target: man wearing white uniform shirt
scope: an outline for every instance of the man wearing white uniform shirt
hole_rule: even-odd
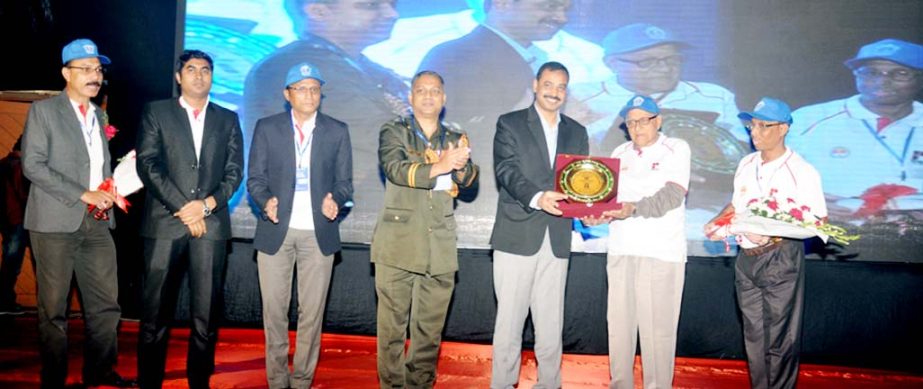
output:
[[[861,218],[879,215],[886,209],[909,210],[923,209],[923,130],[923,104],[913,100],[923,89],[923,45],[894,39],[886,39],[862,46],[856,57],[844,62],[853,72],[859,94],[847,98],[805,107],[795,111],[790,145],[823,174],[823,184],[829,199],[837,204],[831,210],[837,218]]]
[[[619,115],[619,110],[634,94],[650,96],[663,111],[660,118],[664,120],[694,118],[711,127],[711,132],[706,134],[694,133],[678,135],[693,144],[705,144],[723,151],[714,154],[706,149],[696,149],[696,154],[704,158],[710,155],[726,155],[725,147],[733,147],[741,156],[746,153],[748,136],[737,117],[738,111],[733,92],[713,83],[680,80],[684,62],[684,50],[689,46],[668,30],[646,23],[636,23],[621,27],[609,33],[603,41],[604,61],[615,75],[604,81],[576,84],[570,89],[574,97],[567,108],[568,113],[587,125],[592,155],[607,156],[618,146],[628,140],[622,128],[623,120]],[[737,158],[727,158],[722,161],[711,161],[707,164],[693,165],[688,217],[701,225],[731,199],[715,189],[730,185]],[[573,251],[598,252],[605,251],[606,226],[587,229],[575,224]],[[703,241],[704,237],[694,230],[689,239]]]
[[[690,148],[684,140],[667,136],[659,132],[662,121],[659,108],[652,98],[641,95],[632,97],[618,115],[624,119],[631,141],[616,148],[611,156],[620,160],[618,199],[624,205],[620,210],[606,211],[602,218],[611,218],[607,260],[608,294],[607,310],[611,388],[634,388],[633,369],[638,333],[641,338],[643,377],[646,388],[672,387],[677,330],[683,289],[686,257],[685,197],[690,175]]]
[[[735,272],[737,299],[742,314],[744,335],[752,388],[793,388],[797,381],[803,301],[805,259],[803,241],[749,233],[743,233],[737,237],[741,250],[736,261]],[[784,140],[792,121],[790,109],[784,102],[770,98],[763,98],[752,112],[743,112],[738,116],[747,123],[756,152],[744,157],[739,164],[735,177],[732,201],[722,212],[705,226],[704,231],[713,240],[721,240],[723,225],[718,221],[731,212],[739,217],[750,213],[749,207],[768,198],[775,199],[783,206],[792,204],[825,220],[827,213],[820,177],[816,170],[799,155],[785,146]]]

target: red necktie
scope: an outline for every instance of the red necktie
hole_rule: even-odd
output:
[[[85,118],[87,113],[87,108],[83,105],[79,105],[79,110],[83,117]]]
[[[201,112],[201,110],[195,109],[193,111],[194,119],[197,119],[198,116]]]
[[[879,133],[886,127],[893,122],[893,120],[889,118],[885,117],[880,117],[878,118],[877,119],[877,132]]]

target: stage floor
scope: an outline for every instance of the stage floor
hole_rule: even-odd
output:
[[[375,348],[375,337],[324,333],[322,341],[322,354],[315,376],[313,388],[377,388]],[[223,328],[219,333],[216,360],[216,372],[211,381],[213,388],[261,388],[266,386],[264,364],[264,340],[262,330],[249,328]],[[33,388],[38,386],[40,365],[36,319],[34,314],[15,317],[0,317],[0,388]],[[923,388],[923,376],[888,371],[820,365],[802,364],[798,387],[803,389],[816,388]],[[489,388],[490,345],[444,342],[441,351],[436,389]],[[748,388],[746,365],[743,361],[693,358],[677,358],[674,386],[678,388]],[[564,388],[605,388],[608,380],[608,367],[606,355],[564,355],[562,371]],[[172,331],[164,388],[185,388],[185,356],[189,331],[183,327]],[[135,377],[138,322],[123,321],[119,338],[120,356],[117,370],[124,376]],[[70,347],[69,384],[79,384],[82,359],[83,321],[74,317],[69,325]],[[521,375],[520,388],[531,388],[536,378],[536,362],[530,350],[523,355],[524,364]],[[636,384],[640,388],[640,359],[635,360]]]

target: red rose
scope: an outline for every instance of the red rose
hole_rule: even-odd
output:
[[[809,207],[806,205],[802,205],[800,209],[804,212],[810,212],[810,207]]]
[[[766,202],[768,208],[774,211],[777,211],[778,209],[778,203],[777,201],[773,199]]]
[[[790,204],[794,204],[796,201],[792,198],[787,198],[788,203]]]
[[[804,221],[802,211],[796,208],[792,208],[789,212],[789,214],[797,220],[800,221]]]
[[[111,140],[117,133],[119,131],[115,126],[111,125],[106,125],[104,129],[105,135],[107,140]]]
[[[758,202],[758,199],[755,198],[748,201],[747,205],[749,206],[754,204]]]

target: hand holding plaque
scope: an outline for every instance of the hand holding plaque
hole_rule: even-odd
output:
[[[562,216],[577,218],[589,216],[594,217],[600,217],[605,210],[621,209],[621,204],[617,202],[617,195],[619,164],[619,159],[565,154],[559,154],[556,158],[556,190],[567,195],[568,199],[560,202],[558,208],[563,212]]]

